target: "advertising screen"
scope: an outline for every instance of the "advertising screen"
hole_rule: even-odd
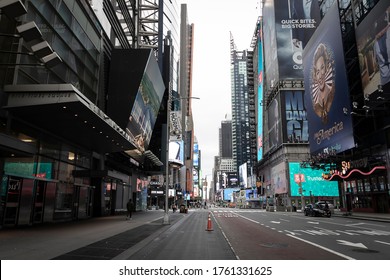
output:
[[[304,65],[305,97],[304,101],[306,106],[309,129],[310,152],[317,154],[325,154],[331,151],[339,153],[354,147],[355,146],[353,133],[352,119],[350,113],[350,101],[347,76],[346,73],[339,14],[337,1],[335,4],[331,7],[305,49],[303,59]]]
[[[308,126],[307,114],[306,109],[304,105],[304,91],[300,90],[283,90],[281,96],[282,105],[282,109],[283,115],[282,114],[283,132],[283,142],[291,143],[292,142],[308,142],[309,137]]]
[[[263,58],[262,27],[262,20],[260,20],[258,30],[258,66],[258,95],[257,93],[258,98],[257,115],[258,115],[257,130],[257,160],[260,161],[263,157],[263,111],[264,113],[263,106]]]
[[[226,188],[228,189],[223,189],[223,200],[228,201],[233,201],[233,192],[239,191],[241,189],[237,188]]]
[[[180,164],[183,164],[184,162],[184,149],[183,141],[170,141],[169,146],[169,161],[172,162]]]
[[[238,185],[238,177],[236,172],[226,172],[227,178],[227,185],[229,188],[233,187],[237,187]]]
[[[195,167],[199,167],[199,154],[198,143],[194,143],[193,154],[193,166]]]
[[[275,98],[271,103],[268,109],[268,144],[269,150],[273,148],[278,146],[281,142],[281,131],[280,124],[281,126],[280,106],[280,102],[278,98]]]
[[[280,194],[287,193],[287,188],[286,175],[285,177],[286,171],[286,164],[283,162],[271,168],[271,189],[274,194]]]
[[[157,63],[153,55],[150,55],[148,63],[145,72],[141,80],[128,122],[126,128],[126,132],[130,135],[130,139],[133,139],[138,151],[142,153],[147,150],[151,137],[165,89]]]
[[[359,58],[359,62],[364,93],[366,97],[378,89],[378,85],[389,86],[390,78],[390,70],[388,65],[390,64],[390,20],[389,16],[390,10],[390,1],[379,1],[373,9],[368,14],[356,29],[356,35]]]
[[[239,169],[240,186],[242,188],[247,188],[248,183],[247,181],[248,177],[247,170],[247,163],[245,163],[241,165],[240,164]]]
[[[305,0],[286,0],[282,1],[272,0],[266,0],[264,7],[264,35],[266,72],[267,90],[273,87],[276,81],[286,79],[303,79],[302,53],[306,45],[320,22],[320,12],[318,0],[307,1]]]
[[[135,149],[126,152],[139,161],[142,161],[142,155],[148,148],[165,89],[165,87],[155,56],[151,50],[143,49],[116,49],[112,51],[109,81],[109,98],[107,104],[107,113],[128,135]]]
[[[289,175],[291,196],[300,196],[299,191],[299,187],[298,183],[301,182],[304,197],[305,196],[332,196],[336,197],[339,196],[338,183],[337,181],[325,181],[322,177],[323,170],[308,168],[304,168],[300,167],[300,163],[289,162]]]

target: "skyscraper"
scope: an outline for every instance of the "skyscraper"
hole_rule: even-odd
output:
[[[219,135],[220,141],[220,148],[219,146],[220,152],[220,157],[223,158],[232,158],[233,154],[232,143],[232,121],[230,120],[225,120],[221,122],[221,126]]]
[[[249,101],[248,92],[247,67],[248,56],[246,50],[240,51],[237,50],[232,34],[230,40],[231,60],[231,92],[232,114],[232,145],[233,159],[237,172],[241,164],[248,163],[248,170],[252,166],[250,146],[251,145],[250,140]]]

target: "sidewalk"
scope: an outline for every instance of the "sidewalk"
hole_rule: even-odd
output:
[[[357,212],[353,212],[347,213],[349,212],[344,212],[337,210],[334,211],[334,216],[340,217],[344,217],[348,218],[366,220],[370,220],[384,222],[390,222],[390,213],[371,213]]]
[[[141,240],[159,230],[169,228],[169,225],[163,225],[164,210],[151,210],[153,211],[135,212],[131,220],[126,220],[124,215],[109,216],[56,224],[47,224],[28,227],[14,228],[4,228],[0,230],[0,260],[35,260],[68,259],[76,258],[81,259],[93,259],[90,254],[96,254],[96,250],[100,250],[95,259],[111,259]],[[175,213],[169,212],[171,223],[181,218],[184,214]],[[80,255],[74,257],[75,252]]]

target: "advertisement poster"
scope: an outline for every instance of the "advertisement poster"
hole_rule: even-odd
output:
[[[390,10],[390,1],[379,1],[369,14],[360,23],[356,29],[356,35],[359,58],[359,63],[361,72],[362,84],[365,97],[367,97],[375,91],[378,90],[378,86],[390,86],[390,71],[389,67],[390,61],[390,20],[389,16]]]
[[[309,138],[308,125],[307,114],[306,109],[304,103],[304,91],[300,90],[286,90],[282,91],[281,98],[285,102],[282,102],[282,112],[284,112],[282,121],[283,123],[283,142],[292,143],[298,142],[300,143],[304,142],[308,142]]]
[[[329,10],[306,47],[304,51],[303,62],[304,60],[305,102],[308,117],[309,131],[310,152],[316,154],[339,153],[354,147],[353,127],[350,113],[350,101],[343,49],[338,7],[335,3]]]
[[[283,162],[271,168],[271,190],[272,188],[274,194],[282,194],[287,193],[287,188],[286,175],[286,167],[284,162]]]
[[[266,87],[268,91],[275,86],[277,81],[285,79],[299,79],[303,78],[303,72],[302,55],[304,48],[315,31],[320,22],[320,14],[319,5],[317,0],[308,1],[304,0],[289,0],[283,1],[267,0],[264,5],[264,39],[265,53]]]
[[[338,181],[327,181],[321,177],[324,170],[308,168],[304,168],[300,167],[300,163],[289,162],[289,172],[290,188],[291,196],[302,196],[299,192],[299,187],[298,182],[301,182],[303,194],[305,196],[335,197],[339,197],[338,185]]]

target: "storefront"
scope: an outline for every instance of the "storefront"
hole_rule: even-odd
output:
[[[370,169],[366,169],[358,168],[350,170],[344,174],[342,173],[335,173],[327,180],[333,180],[338,181],[340,188],[340,192],[342,200],[341,210],[345,211],[360,212],[390,213],[390,194],[386,172],[387,170],[385,166],[377,166]]]

